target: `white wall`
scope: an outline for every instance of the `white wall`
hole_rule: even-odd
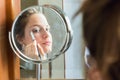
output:
[[[75,13],[79,8],[82,2],[82,0],[64,0],[63,4],[64,8],[63,6],[64,11],[69,18],[70,20],[73,31],[73,40],[71,45],[67,52],[66,52],[65,56],[66,62],[66,66],[65,64],[66,68],[66,78],[69,79],[84,79],[85,77],[84,72],[85,74],[84,60],[84,56],[83,58],[84,52],[84,43],[82,35],[82,21],[81,23],[82,16],[81,14],[78,16],[73,20],[72,18]]]

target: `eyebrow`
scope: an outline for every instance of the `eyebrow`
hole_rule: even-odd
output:
[[[41,25],[35,24],[36,25],[33,25],[30,27],[37,26],[43,27]],[[50,25],[48,24],[44,26],[48,27],[46,28],[50,28]]]
[[[47,24],[46,27],[50,28],[50,26],[51,25]]]

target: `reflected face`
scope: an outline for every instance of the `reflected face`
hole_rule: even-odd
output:
[[[44,52],[47,53],[51,51],[52,49],[52,37],[50,31],[49,33],[50,27],[44,15],[39,13],[35,13],[37,14],[33,14],[31,15],[27,24],[25,27],[24,33],[25,31],[24,36],[23,40],[22,38],[23,44],[27,45],[31,43],[32,41],[32,39],[30,33],[32,31],[35,37],[35,39],[40,46],[42,47]]]

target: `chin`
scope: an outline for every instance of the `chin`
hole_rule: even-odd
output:
[[[52,50],[51,48],[48,48],[44,50],[45,54],[49,54]]]

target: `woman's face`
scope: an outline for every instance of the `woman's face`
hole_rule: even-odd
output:
[[[22,40],[24,45],[28,45],[29,44],[32,42],[32,38],[30,34],[32,31],[35,37],[36,42],[42,47],[44,52],[47,53],[51,51],[52,49],[52,37],[50,32],[49,31],[50,27],[44,15],[39,13],[35,13],[37,14],[33,14],[31,15],[27,24],[25,27],[25,31],[23,32],[25,32],[24,37]]]

